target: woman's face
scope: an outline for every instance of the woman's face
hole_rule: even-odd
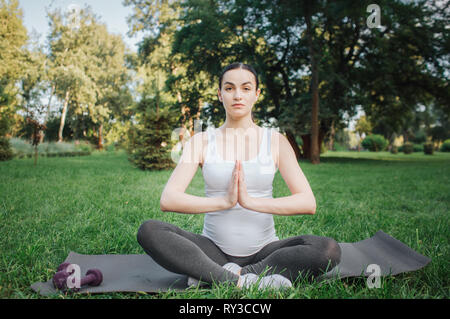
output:
[[[217,90],[219,99],[223,104],[227,113],[232,116],[241,117],[250,113],[260,93],[260,89],[256,90],[256,80],[254,75],[250,71],[243,69],[235,69],[227,71],[223,76],[222,81],[222,88]]]

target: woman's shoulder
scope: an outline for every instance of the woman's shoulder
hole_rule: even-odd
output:
[[[286,136],[281,132],[276,129],[272,128],[269,128],[271,132],[271,148],[273,157],[276,167],[279,167],[280,155],[281,154],[284,156],[290,151],[289,148],[292,148]]]
[[[194,134],[191,138],[191,140],[193,144],[197,154],[199,154],[199,164],[202,168],[203,167],[204,159],[206,155],[206,149],[208,141],[208,132],[206,131],[202,131]]]

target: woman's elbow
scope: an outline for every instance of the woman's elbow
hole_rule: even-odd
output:
[[[311,199],[310,214],[313,215],[316,213],[316,201],[314,196],[313,195]]]
[[[167,195],[165,195],[164,192],[161,196],[160,201],[160,210],[164,212],[168,211],[171,209],[168,206],[168,202]]]

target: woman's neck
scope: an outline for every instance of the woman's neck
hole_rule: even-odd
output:
[[[249,120],[243,119],[239,121],[235,121],[227,119],[223,125],[219,127],[220,130],[233,129],[242,129],[246,131],[247,130],[250,128],[252,128],[257,129],[258,127],[250,118]]]

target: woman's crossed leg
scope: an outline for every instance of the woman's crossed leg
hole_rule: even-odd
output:
[[[244,257],[231,256],[223,252],[208,238],[204,236],[185,231],[174,225],[156,220],[148,220],[142,224],[138,231],[137,240],[147,254],[151,256],[159,265],[172,272],[186,275],[209,283],[230,281],[237,284],[240,276],[221,267],[230,261],[242,267],[240,275],[252,273],[257,275],[264,274],[280,274],[293,282],[300,274],[309,277],[315,277],[331,269],[340,262],[341,251],[337,242],[332,238],[310,235],[304,235],[288,238],[270,243],[253,255]]]

